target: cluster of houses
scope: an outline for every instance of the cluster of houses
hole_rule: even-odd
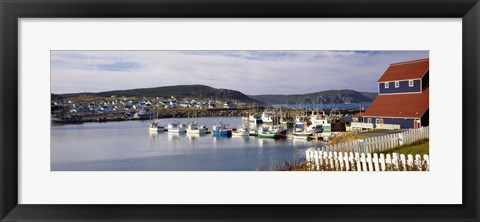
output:
[[[152,109],[166,109],[184,107],[182,108],[203,109],[233,109],[246,104],[239,102],[226,101],[207,99],[204,100],[200,99],[178,99],[173,96],[167,99],[159,98],[143,98],[139,100],[127,97],[119,97],[112,95],[111,97],[95,101],[81,102],[77,102],[70,100],[53,100],[51,106],[52,114],[68,113],[69,115],[80,116],[86,113],[91,113],[98,114],[116,112],[121,112],[128,116],[133,115],[137,117],[149,116]]]

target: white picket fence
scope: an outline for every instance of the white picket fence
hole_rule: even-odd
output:
[[[324,147],[316,148],[315,149],[322,151],[352,152],[367,153],[371,153],[385,151],[399,146],[404,145],[410,144],[419,140],[425,139],[429,139],[429,126],[416,129],[413,129],[399,133],[361,139],[354,141],[336,144],[328,145]]]
[[[391,130],[395,130],[400,129],[400,125],[396,124],[383,124],[375,123],[377,124],[371,123],[355,122],[351,122],[351,127],[353,130],[370,129],[376,129]]]
[[[351,122],[351,126],[352,128],[365,129],[373,129],[374,127],[373,123],[356,122]]]
[[[397,130],[401,128],[400,125],[396,124],[375,124],[375,129],[393,130]]]
[[[422,159],[420,155],[416,154],[414,159],[412,154],[405,155],[396,153],[383,155],[383,153],[378,154],[376,153],[363,153],[324,151],[317,150],[313,148],[311,148],[306,151],[306,159],[310,170],[315,171],[429,171],[429,156],[425,154]]]

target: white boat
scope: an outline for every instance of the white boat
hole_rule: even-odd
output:
[[[189,122],[186,127],[186,133],[189,134],[206,134],[207,132],[207,127],[204,125],[198,126],[197,121],[197,113],[195,113],[193,119],[190,119],[190,114],[188,114],[189,120]]]
[[[307,122],[308,118],[306,116],[302,115],[297,115],[295,118],[295,124],[303,123]]]
[[[185,124],[181,124],[179,121],[175,121],[173,122],[168,124],[167,127],[167,131],[173,133],[185,133],[186,131],[186,126]]]
[[[310,121],[312,125],[315,124],[324,124],[328,123],[327,120],[328,119],[324,112],[322,110],[322,114],[317,113],[315,114],[312,110],[312,115],[310,117]]]
[[[232,132],[232,136],[248,136],[250,135],[250,131],[249,127],[244,125],[241,125],[236,129],[237,130]]]
[[[314,133],[314,134],[318,133],[322,133],[323,131],[323,126],[328,124],[329,126],[330,124],[327,123],[323,124],[316,123],[314,124],[310,124],[312,125],[308,126],[306,131],[310,133]]]
[[[293,132],[302,132],[306,124],[302,122],[298,122],[294,124],[294,127]]]
[[[262,114],[261,119],[263,123],[273,123],[273,117],[274,119],[273,115],[274,116],[272,111],[264,111]]]
[[[312,138],[313,134],[308,132],[293,132],[293,138],[297,140],[308,140]]]
[[[289,124],[288,120],[286,118],[282,117],[280,119],[280,124],[285,126]]]
[[[186,133],[189,134],[206,134],[207,132],[207,127],[205,125],[197,126],[199,125],[195,122],[191,122],[193,123],[188,124],[186,128]]]
[[[158,119],[158,112],[156,113],[156,117],[154,120],[151,114],[150,116],[149,131],[150,132],[164,132],[164,127],[159,125],[159,123],[157,119]]]
[[[159,125],[159,123],[157,122],[151,122],[149,125],[149,131],[152,132],[164,132],[164,127]]]
[[[311,125],[307,127],[307,131],[311,133],[316,134],[326,132],[330,132],[331,126],[328,116],[327,117],[323,111],[322,110],[322,114],[317,113],[316,115],[312,110],[312,114],[310,118]]]
[[[282,112],[282,110],[280,107],[280,111],[279,116],[280,117],[279,122],[281,125],[286,126],[290,124],[291,124],[287,119],[286,114],[285,116]]]
[[[261,115],[255,114],[250,114],[248,118],[248,121],[251,122],[256,123],[260,123],[262,122],[262,118]]]
[[[262,123],[262,120],[261,115],[256,113],[258,110],[258,106],[256,110],[255,108],[250,111],[249,109],[248,113],[248,117],[244,119],[250,123]]]
[[[308,140],[312,138],[313,134],[307,130],[306,123],[296,123],[295,126],[293,133],[293,136],[294,140]]]

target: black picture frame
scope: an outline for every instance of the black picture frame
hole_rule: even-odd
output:
[[[479,65],[479,49],[480,6],[477,0],[368,0],[364,1],[350,0],[201,0],[122,0],[116,1],[102,0],[98,1],[88,0],[0,0],[1,29],[0,122],[0,221],[116,221],[120,220],[143,221],[157,220],[164,221],[297,221],[479,221],[479,151],[478,133]],[[462,79],[463,139],[463,176],[463,204],[459,205],[28,205],[18,204],[18,122],[18,18],[76,18],[78,17],[97,18],[169,17],[185,17],[189,18],[202,17],[222,18],[233,17],[283,18],[343,17],[398,18],[462,18],[463,70]]]

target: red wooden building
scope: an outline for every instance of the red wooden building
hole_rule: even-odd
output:
[[[378,90],[379,94],[365,112],[360,113],[362,121],[366,123],[398,124],[402,128],[416,128],[429,125],[429,59],[423,59],[391,64],[378,81]]]

